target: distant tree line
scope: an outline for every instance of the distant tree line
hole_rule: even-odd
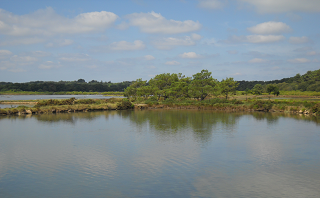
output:
[[[280,89],[278,90],[287,91],[293,91],[297,90],[304,91],[315,91],[320,92],[320,69],[318,70],[312,71],[308,71],[307,73],[303,75],[297,74],[293,77],[288,78],[284,78],[280,80],[264,81],[238,81],[239,85],[237,89],[237,90],[241,91],[245,91],[247,89],[252,90],[257,84],[261,85],[264,91],[264,92],[268,92],[267,90],[267,86],[271,84],[275,86],[275,85]]]
[[[57,82],[47,81],[35,81],[23,83],[0,82],[0,91],[27,91],[50,92],[55,92],[76,91],[95,92],[122,91],[129,86],[132,82],[130,81],[126,81],[118,83],[112,83],[111,81],[107,82],[101,82],[94,80],[86,83],[84,79],[80,79],[76,81],[61,81]]]
[[[125,89],[124,95],[129,98],[134,99],[141,98],[157,100],[178,99],[195,98],[193,99],[204,100],[208,95],[214,96],[223,95],[227,99],[230,94],[235,94],[238,83],[231,78],[224,79],[220,82],[212,77],[210,72],[207,70],[202,70],[201,72],[195,74],[191,77],[186,77],[180,73],[179,74],[171,73],[173,74],[167,73],[157,75],[153,78],[148,81],[143,81],[142,79],[138,79]]]

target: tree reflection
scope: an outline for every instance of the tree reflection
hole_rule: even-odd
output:
[[[159,136],[181,135],[191,129],[194,136],[198,141],[202,142],[206,142],[211,139],[213,133],[217,133],[234,132],[235,125],[237,124],[237,119],[242,115],[235,113],[221,113],[210,111],[186,110],[151,110],[149,111],[123,111],[119,112],[123,118],[127,118],[139,128],[141,129],[146,126],[148,126],[154,130]],[[231,130],[220,130],[218,129],[220,125],[224,128],[227,128]]]

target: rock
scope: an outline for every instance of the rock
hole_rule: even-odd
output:
[[[27,115],[28,114],[32,114],[32,111],[30,110],[26,110]]]
[[[304,111],[304,114],[309,114],[309,111]]]
[[[302,114],[304,112],[301,110],[300,109],[299,114]]]

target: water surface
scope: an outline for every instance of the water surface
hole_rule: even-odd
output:
[[[320,122],[315,118],[300,116],[287,117],[283,115],[263,113],[246,114],[236,113],[222,113],[210,111],[168,110],[116,111],[35,115],[31,116],[0,116],[0,197],[320,197]]]

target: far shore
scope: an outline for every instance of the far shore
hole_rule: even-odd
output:
[[[220,98],[214,98],[201,101],[189,99],[189,100],[163,100],[137,99],[118,98],[100,99],[77,99],[73,98],[67,99],[52,99],[33,101],[1,101],[0,104],[18,104],[18,107],[6,108],[0,109],[0,115],[17,115],[32,114],[55,113],[85,112],[92,111],[117,110],[135,109],[139,110],[148,109],[188,109],[209,110],[213,110],[231,112],[251,112],[255,111],[268,112],[276,112],[308,115],[315,116],[320,116],[320,101],[309,101],[305,99],[283,99],[279,100],[269,99],[263,99],[241,96],[241,97],[229,99],[228,100]],[[34,105],[33,107],[23,106],[25,105]]]

